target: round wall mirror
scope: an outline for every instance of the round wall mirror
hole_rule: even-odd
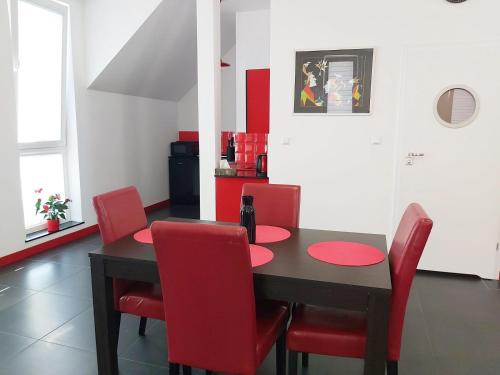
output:
[[[470,88],[454,86],[443,90],[438,96],[435,105],[435,115],[439,122],[443,125],[450,128],[460,128],[468,125],[473,121],[477,114],[479,106],[476,96]]]

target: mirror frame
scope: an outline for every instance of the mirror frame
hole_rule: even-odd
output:
[[[433,104],[433,109],[434,115],[438,122],[442,125],[448,128],[453,129],[459,129],[467,126],[471,124],[475,120],[478,115],[480,106],[478,96],[475,91],[471,88],[465,85],[461,84],[454,85],[450,85],[441,90],[436,97]],[[475,101],[475,110],[473,114],[466,120],[455,124],[447,122],[440,117],[438,110],[438,102],[442,95],[448,91],[454,89],[461,89],[466,91],[470,93],[473,97]]]

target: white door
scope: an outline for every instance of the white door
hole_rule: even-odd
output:
[[[419,265],[419,269],[479,275],[484,278],[498,278],[496,247],[498,239],[500,196],[500,62],[500,43],[480,43],[482,44],[420,46],[407,48],[402,62],[404,71],[401,98],[402,105],[399,117],[399,130],[396,155],[396,188],[394,218],[395,227],[407,205],[412,202],[420,202],[434,221],[434,228]],[[468,126],[456,129],[443,126],[437,120],[434,111],[435,101],[441,91],[452,84],[468,87],[476,94],[479,108],[477,116]],[[424,154],[413,158],[413,165],[407,165],[409,153]]]

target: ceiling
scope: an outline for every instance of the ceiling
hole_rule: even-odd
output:
[[[90,85],[92,89],[156,99],[178,101],[196,84],[197,64],[196,19],[196,0],[163,0],[151,15]],[[223,56],[236,43],[236,12],[269,8],[269,0],[223,0],[221,7],[221,51]]]

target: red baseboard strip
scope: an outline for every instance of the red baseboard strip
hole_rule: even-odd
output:
[[[66,235],[59,237],[50,240],[28,248],[19,251],[0,258],[0,268],[20,261],[43,252],[50,250],[54,248],[93,234],[99,232],[99,228],[97,224],[70,233]],[[169,206],[170,202],[169,199],[149,206],[144,207],[146,214]]]
[[[0,267],[6,266],[17,262],[25,259],[32,256],[49,250],[95,233],[99,231],[98,225],[93,225],[82,229],[68,234],[39,244],[14,253],[8,255],[0,258]]]

